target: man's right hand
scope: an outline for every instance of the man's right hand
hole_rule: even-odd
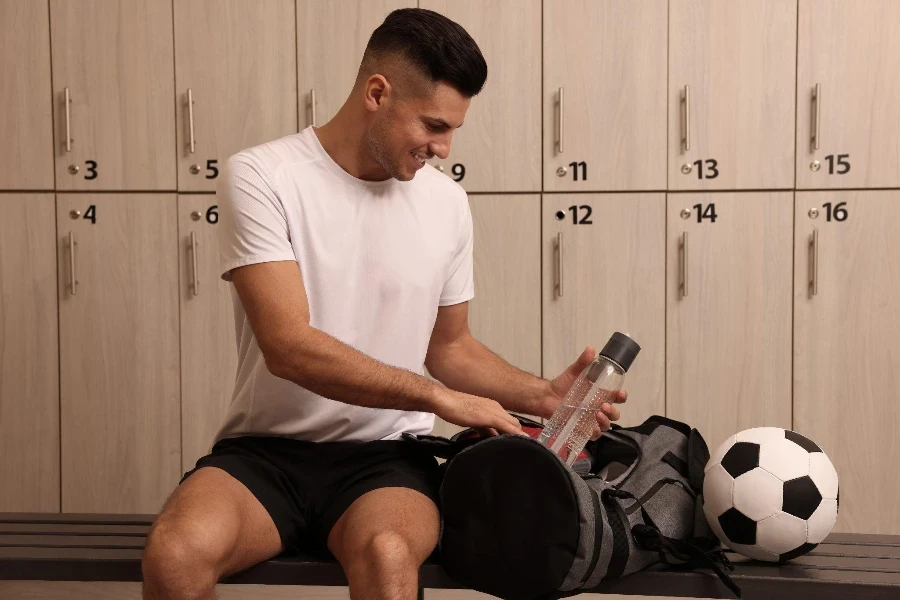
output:
[[[434,414],[447,422],[464,427],[470,427],[483,431],[492,429],[501,434],[512,434],[525,435],[518,420],[510,414],[497,402],[491,399],[459,392],[445,387],[436,386]]]

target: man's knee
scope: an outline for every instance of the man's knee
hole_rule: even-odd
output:
[[[220,562],[213,549],[206,542],[209,535],[182,521],[168,519],[155,523],[149,532],[142,558],[142,570],[145,598],[200,599],[211,598],[219,576],[218,567]]]
[[[401,534],[390,531],[381,531],[364,540],[360,540],[357,551],[349,553],[353,564],[350,569],[372,569],[383,575],[399,575],[411,572],[417,572],[421,561],[414,553],[409,542]]]

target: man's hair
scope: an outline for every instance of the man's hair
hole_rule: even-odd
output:
[[[463,27],[439,13],[427,9],[405,8],[392,11],[370,37],[362,61],[363,68],[382,58],[392,55],[400,57],[433,83],[446,82],[464,96],[472,97],[480,92],[487,78],[487,64],[478,46]]]

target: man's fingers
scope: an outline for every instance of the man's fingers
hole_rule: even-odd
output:
[[[517,419],[508,413],[507,414],[504,410],[501,417],[495,425],[496,429],[502,433],[526,435],[522,429]]]
[[[627,391],[623,389],[619,389],[621,390],[617,390],[612,399],[616,403],[623,403],[627,401],[628,395]]]
[[[619,409],[615,406],[604,402],[601,406],[601,410],[608,418],[610,422],[619,420],[621,416]]]
[[[602,431],[607,431],[610,427],[610,419],[602,412],[598,412],[596,415],[597,421]]]

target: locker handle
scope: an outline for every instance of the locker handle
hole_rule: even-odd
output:
[[[821,83],[816,83],[813,96],[814,108],[814,128],[812,141],[813,141],[814,150],[819,150],[820,144],[820,122],[821,90]]]
[[[558,90],[558,138],[557,142],[558,154],[563,154],[564,144],[563,138],[564,136],[564,94],[563,89],[561,86]]]
[[[814,229],[810,241],[811,267],[810,278],[810,282],[809,282],[811,295],[814,296],[818,294],[818,263],[819,245],[818,230]]]
[[[680,286],[683,298],[688,296],[688,271],[687,267],[689,258],[688,257],[688,233],[686,231],[682,233],[682,238],[680,246],[681,252]]]
[[[65,117],[66,143],[66,152],[71,152],[72,141],[70,123],[70,106],[72,101],[69,88],[65,86],[64,91]]]
[[[310,98],[311,114],[312,126],[317,126],[316,120],[316,95],[314,87],[310,92]]]
[[[193,230],[190,235],[190,249],[192,257],[192,289],[194,297],[199,295],[199,279],[198,256],[198,243],[196,234]]]
[[[74,232],[70,231],[68,235],[69,262],[70,276],[70,291],[72,296],[76,295],[77,280],[76,279],[76,265],[75,246],[78,246],[74,236]]]
[[[558,231],[557,238],[557,274],[558,278],[557,285],[558,297],[563,297],[563,233]]]
[[[195,144],[194,121],[194,115],[193,108],[194,102],[191,87],[188,90],[188,103],[189,137],[190,137],[189,146],[189,150],[191,154],[195,154]]]
[[[683,94],[683,118],[682,122],[683,128],[682,140],[685,152],[690,151],[690,86],[685,84]]]

